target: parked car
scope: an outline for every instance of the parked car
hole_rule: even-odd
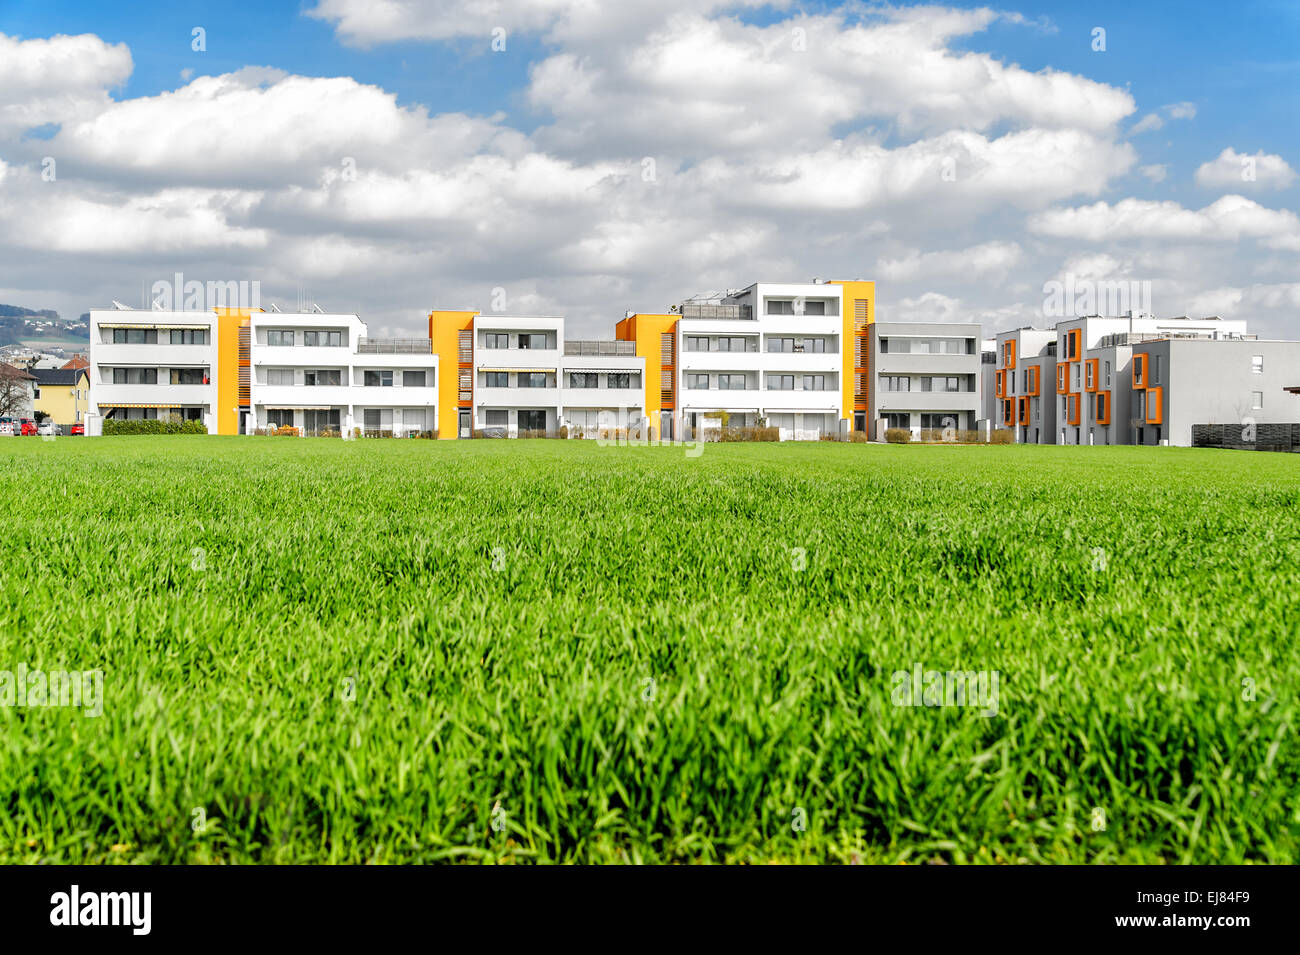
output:
[[[59,432],[59,428],[51,418],[46,418],[37,428],[39,436],[56,436]]]
[[[83,435],[84,437],[85,431],[84,424],[80,423],[76,423],[71,426],[69,433],[71,435]]]
[[[37,433],[37,426],[33,418],[20,418],[20,432],[22,436],[35,436]]]
[[[15,436],[15,422],[13,418],[7,417],[0,417],[0,436]]]

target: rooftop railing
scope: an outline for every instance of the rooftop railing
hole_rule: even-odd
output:
[[[632,341],[608,340],[565,340],[564,345],[564,355],[569,356],[610,356],[614,355],[625,356],[636,356],[636,343]]]
[[[682,318],[693,319],[703,319],[746,320],[752,318],[752,307],[748,305],[728,304],[702,304],[684,303],[679,306],[679,313]]]
[[[357,354],[428,354],[432,352],[432,340],[427,338],[379,338],[359,337],[357,343]]]

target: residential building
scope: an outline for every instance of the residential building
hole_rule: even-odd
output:
[[[33,412],[47,414],[57,426],[67,428],[74,424],[84,424],[86,415],[90,407],[90,394],[89,373],[87,368],[34,368],[29,371],[34,378]]]
[[[11,417],[32,417],[36,378],[25,368],[0,362],[0,416]]]
[[[981,414],[981,331],[978,323],[928,323],[874,322],[870,328],[870,358],[873,418],[869,436],[874,440],[883,439],[882,429],[908,429],[917,440],[923,431],[974,431]]]

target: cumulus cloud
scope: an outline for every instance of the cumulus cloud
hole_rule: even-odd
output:
[[[64,123],[95,114],[110,103],[109,91],[123,83],[131,75],[133,64],[126,44],[109,44],[91,34],[22,40],[0,33],[0,137],[19,134],[34,127]]]
[[[1153,201],[1130,198],[1111,204],[1103,201],[1089,206],[1049,210],[1030,216],[1029,229],[1047,236],[1068,237],[1093,242],[1137,238],[1219,241],[1235,241],[1244,238],[1289,242],[1300,236],[1300,218],[1288,210],[1272,210],[1240,195],[1228,195],[1199,210],[1190,210],[1173,201]]]
[[[1016,242],[993,241],[964,249],[927,252],[911,249],[902,257],[878,260],[873,274],[884,280],[902,281],[923,278],[958,276],[969,277],[1003,276],[1022,260],[1022,250]]]
[[[1244,189],[1256,188],[1267,189],[1288,188],[1296,179],[1296,172],[1281,156],[1260,151],[1253,155],[1240,153],[1228,146],[1213,160],[1198,167],[1195,176],[1196,184],[1209,188]]]

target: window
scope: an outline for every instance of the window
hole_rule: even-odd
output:
[[[902,413],[886,413],[885,417],[887,428],[894,429],[910,429],[910,413],[904,412]]]
[[[707,352],[709,349],[709,338],[702,336],[686,336],[686,350],[690,352]]]
[[[487,410],[485,413],[485,424],[488,426],[494,426],[503,427],[508,426],[508,410]]]
[[[546,410],[519,410],[517,414],[519,431],[544,431],[546,427]]]
[[[267,329],[267,346],[293,346],[295,342],[294,334],[294,330],[272,329]]]
[[[547,336],[543,333],[521,333],[519,336],[519,343],[518,347],[521,349],[545,349],[547,346]]]
[[[803,390],[824,391],[826,388],[824,375],[805,375],[803,378]]]
[[[569,377],[569,387],[574,388],[598,388],[599,375],[596,373],[571,373]]]
[[[287,409],[267,409],[267,427],[294,426],[294,411]]]
[[[338,369],[329,369],[327,370],[308,370],[304,372],[304,386],[340,386],[342,379],[342,372]]]
[[[687,379],[687,386],[690,389],[707,390],[710,388],[710,376],[707,374],[688,374]]]
[[[906,376],[881,376],[882,389],[889,392],[906,392],[910,391],[910,377]]]
[[[363,413],[363,423],[366,431],[391,431],[393,422],[392,409],[365,409]]]
[[[826,302],[818,300],[819,301],[806,301],[804,304],[804,314],[808,315],[823,316],[827,314],[826,309]]]
[[[170,344],[175,345],[185,344],[190,345],[204,345],[208,343],[208,331],[201,329],[172,329],[169,334]]]
[[[292,386],[294,383],[294,373],[293,369],[287,368],[269,368],[266,372],[266,384],[270,386]]]
[[[804,352],[815,353],[824,353],[826,349],[826,340],[818,338],[805,338],[802,343]]]
[[[1263,408],[1263,392],[1254,391],[1256,392],[1252,392],[1252,409],[1258,410]]]
[[[775,300],[769,299],[766,303],[766,314],[771,315],[793,315],[795,314],[792,300]]]
[[[1254,355],[1251,360],[1251,371],[1255,374],[1263,374],[1263,355]]]
[[[794,352],[795,338],[777,338],[769,337],[767,341],[767,350],[770,353],[787,352]]]
[[[363,373],[363,382],[365,387],[392,387],[394,383],[393,370],[365,370]]]
[[[504,333],[486,333],[484,341],[484,347],[488,349],[507,349],[509,346],[509,335]]]
[[[157,384],[157,368],[114,368],[113,373],[113,384]]]
[[[724,337],[718,339],[718,350],[722,351],[743,352],[747,350],[747,344],[746,339],[739,337]]]
[[[785,391],[794,390],[794,375],[767,375],[767,389],[772,390]]]
[[[423,370],[407,370],[402,373],[402,383],[404,387],[425,387],[426,383],[426,372]]]
[[[1074,386],[1076,391],[1079,390],[1081,383],[1081,367],[1079,363],[1075,363],[1073,366],[1074,372]]]
[[[1156,354],[1152,359],[1150,385],[1159,385],[1161,382],[1161,360],[1162,356]]]
[[[547,388],[547,374],[544,372],[522,372],[517,374],[517,387],[524,388]]]
[[[170,370],[170,383],[174,385],[204,384],[206,375],[204,370],[200,368],[174,368]]]
[[[631,388],[631,373],[611,373],[607,375],[607,387],[615,389],[626,389]]]
[[[120,329],[113,329],[113,343],[118,344],[157,344],[157,330],[151,329]]]
[[[1104,363],[1104,387],[1108,389],[1111,387],[1111,364],[1109,360]]]
[[[746,390],[746,379],[744,374],[720,374],[718,377],[718,387],[722,390]]]
[[[509,386],[509,376],[507,372],[485,372],[485,387],[497,387],[504,388]]]
[[[310,330],[304,332],[304,346],[324,346],[335,347],[342,346],[342,332],[338,330],[332,330],[322,331]]]

